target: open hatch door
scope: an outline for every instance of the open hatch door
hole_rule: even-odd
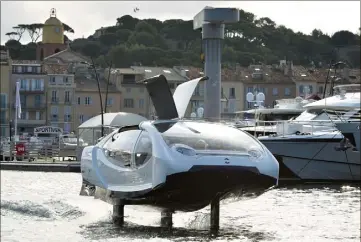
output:
[[[167,79],[164,75],[159,75],[144,80],[142,81],[145,85],[155,108],[159,120],[166,120],[178,118],[183,118],[186,111],[192,95],[199,82],[203,81],[208,79],[208,77],[202,77],[185,82],[179,85],[176,89],[173,96],[169,87]]]

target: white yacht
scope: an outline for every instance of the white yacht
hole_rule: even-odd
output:
[[[256,136],[263,135],[263,136],[271,134],[276,133],[276,126],[275,126],[278,121],[289,120],[298,116],[305,110],[304,106],[309,103],[313,102],[315,100],[307,100],[300,97],[290,99],[284,99],[276,100],[276,105],[272,108],[266,108],[262,107],[254,109],[244,111],[236,112],[241,115],[247,116],[254,120],[252,124],[250,121],[246,127],[241,127],[240,129],[249,133]]]
[[[294,120],[280,122],[276,124],[277,133],[273,135],[259,137],[260,141],[269,149],[278,160],[280,164],[280,178],[301,179],[304,181],[360,181],[361,175],[360,158],[359,153],[349,149],[341,152],[338,148],[343,136],[335,126],[335,123],[345,120],[360,119],[360,85],[342,85],[334,88],[336,94],[330,97],[305,105],[306,110]]]

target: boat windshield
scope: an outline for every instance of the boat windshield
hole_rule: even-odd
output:
[[[305,111],[294,120],[299,121],[305,121],[316,120],[321,121],[330,120],[334,121],[338,120],[359,119],[360,119],[360,110],[330,110],[322,109],[324,110],[318,109],[310,109]]]
[[[174,122],[160,123],[153,124],[161,134],[165,141],[170,146],[180,144],[189,146],[196,150],[204,150],[233,151],[243,153],[245,153],[251,149],[263,149],[263,148],[259,141],[252,136],[240,130],[223,124],[203,122],[181,121]]]
[[[66,137],[68,138],[64,138],[64,142],[67,143],[77,143],[77,138],[75,137]]]

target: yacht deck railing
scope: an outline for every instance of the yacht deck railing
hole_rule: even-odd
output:
[[[287,135],[303,135],[314,136],[317,131],[319,136],[321,131],[336,131],[337,129],[335,125],[335,121],[327,120],[279,120],[277,121],[258,121],[256,126],[250,127],[245,127],[240,129],[247,131],[251,133],[256,137],[263,136],[267,136],[271,135],[277,137],[284,137]]]

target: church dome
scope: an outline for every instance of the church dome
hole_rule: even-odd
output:
[[[60,25],[62,25],[62,22],[58,19],[55,17],[51,17],[45,21],[44,25],[62,26]]]
[[[45,44],[64,44],[64,28],[62,23],[56,16],[56,11],[55,9],[51,9],[51,11],[50,18],[46,20],[44,24],[43,29],[42,43]]]

